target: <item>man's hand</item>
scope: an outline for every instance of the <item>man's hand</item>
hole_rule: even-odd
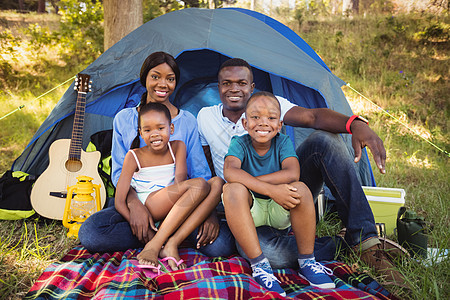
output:
[[[268,196],[284,208],[284,209],[289,210],[295,207],[301,203],[300,195],[297,193],[297,189],[291,185],[289,184],[277,184],[279,185],[274,185],[274,187],[271,192]]]
[[[346,123],[350,118],[347,116],[327,108],[306,109],[298,106],[293,106],[285,115],[283,120],[285,124],[290,126],[312,128],[334,133],[346,133]],[[381,173],[385,173],[386,152],[382,141],[374,131],[365,123],[355,118],[350,127],[352,134],[352,144],[355,154],[355,162],[360,161],[362,150],[366,145],[372,153],[375,162]]]
[[[366,123],[356,120],[351,123],[352,141],[352,145],[354,149],[355,155],[354,161],[357,162],[360,160],[362,151],[361,149],[367,146],[370,150],[373,156],[375,162],[381,173],[384,174],[385,170],[386,152],[382,140],[378,136]]]
[[[133,233],[141,242],[145,244],[152,239],[157,229],[155,225],[152,217],[150,213],[146,207],[139,201],[129,201],[128,206],[130,213],[130,218],[129,222]]]
[[[196,244],[197,249],[203,246],[205,246],[214,242],[218,236],[220,227],[218,218],[215,211],[214,210],[211,214],[203,223],[199,228],[197,236],[197,246]]]

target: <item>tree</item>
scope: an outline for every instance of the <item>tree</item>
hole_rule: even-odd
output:
[[[200,7],[200,1],[198,0],[186,0],[182,1],[184,2],[186,7],[198,7],[196,8]]]
[[[24,13],[24,12],[37,11],[38,5],[38,0],[1,0],[0,3],[0,10],[19,10],[19,12]]]
[[[143,23],[143,17],[142,0],[131,0],[127,1],[117,0],[103,0],[104,18],[104,49],[105,51],[133,30],[142,25]]]
[[[47,12],[45,10],[45,0],[38,0],[38,5],[37,12],[39,13],[43,13]]]
[[[180,1],[174,0],[143,0],[143,11],[144,23],[149,21],[159,16],[172,11],[178,10],[183,8],[183,6]]]
[[[354,14],[358,14],[359,12],[359,0],[343,0],[343,10],[342,8],[343,13],[348,14],[346,13]]]
[[[24,1],[25,0],[20,0],[18,1],[19,9],[21,12],[25,10]]]
[[[51,4],[54,9],[54,13],[57,14],[58,14],[59,9],[58,5],[58,1],[60,0],[50,0]]]
[[[76,64],[85,63],[89,63],[96,59],[103,51],[104,40],[103,15],[103,8],[100,1],[94,0],[83,0],[83,2],[76,0],[62,0],[58,2],[60,8],[58,13],[61,15],[59,31],[55,33],[55,37],[63,47],[61,49],[65,61]]]

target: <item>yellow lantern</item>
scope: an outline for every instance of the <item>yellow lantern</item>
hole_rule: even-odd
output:
[[[75,185],[68,187],[68,191],[66,201],[63,219],[63,225],[69,229],[67,236],[77,238],[79,229],[84,221],[92,214],[101,209],[100,198],[100,186],[92,183],[93,178],[86,176],[77,176],[78,181]],[[92,195],[95,189],[95,200]]]

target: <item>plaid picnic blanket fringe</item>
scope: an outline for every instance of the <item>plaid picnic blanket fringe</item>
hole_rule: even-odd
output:
[[[112,299],[116,298],[137,299],[258,299],[278,299],[282,298],[279,294],[267,291],[254,281],[251,275],[250,265],[241,257],[237,256],[226,258],[210,258],[193,249],[180,249],[180,254],[187,264],[187,269],[166,273],[152,279],[145,276],[143,271],[129,261],[135,259],[140,250],[99,254],[91,254],[81,245],[71,250],[61,261],[54,263],[47,267],[26,295],[24,299]],[[275,270],[275,276],[281,281],[281,285],[287,294],[286,299],[397,299],[370,277],[366,274],[353,272],[349,266],[340,262],[332,261],[323,263],[334,271],[333,279],[336,285],[336,289],[320,289],[309,286],[307,282],[299,277],[296,271],[291,269],[285,269]]]

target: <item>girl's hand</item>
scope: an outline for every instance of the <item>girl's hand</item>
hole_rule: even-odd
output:
[[[200,225],[197,236],[197,246],[196,244],[197,249],[203,246],[205,246],[214,242],[218,236],[220,227],[218,218],[215,211],[213,211],[209,217],[204,221],[202,225]]]
[[[145,244],[149,242],[153,237],[157,229],[154,223],[154,221],[150,213],[146,207],[138,200],[138,201],[129,202],[128,207],[130,211],[130,221],[129,219],[130,226],[134,235],[138,238],[140,242]]]
[[[284,208],[284,209],[289,210],[295,207],[301,203],[301,198],[299,194],[297,193],[297,189],[291,185],[289,184],[280,184],[278,185],[274,185],[274,187],[272,191],[270,196],[273,200]]]

